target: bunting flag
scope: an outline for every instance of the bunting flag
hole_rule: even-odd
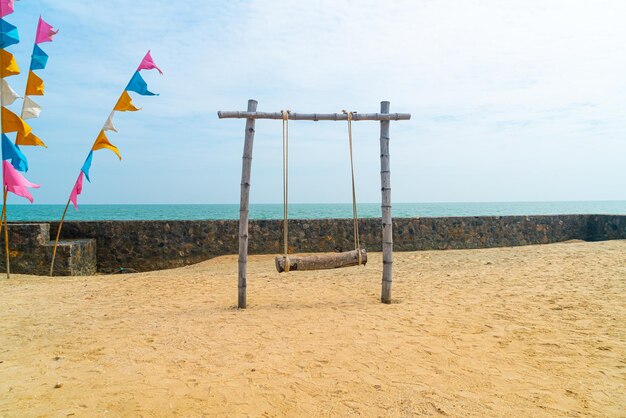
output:
[[[25,95],[44,95],[44,81],[32,71],[29,71],[29,74],[26,87],[26,91]]]
[[[53,26],[52,26],[46,22],[40,17],[39,20],[36,37],[35,44],[39,44],[45,42],[52,42],[53,36],[57,34],[59,30],[54,30]]]
[[[35,43],[31,57],[31,61],[24,96],[24,100],[21,115],[22,119],[38,118],[43,108],[29,97],[35,95],[44,95],[45,89],[44,81],[33,71],[38,70],[42,70],[46,68],[49,57],[41,48],[38,44],[44,42],[50,42],[55,34],[59,32],[46,22],[40,16],[38,24]],[[40,146],[47,147],[43,141],[33,134],[26,134],[18,133],[16,142],[23,145]]]
[[[10,14],[14,12],[14,0],[0,0],[0,17],[3,17]]]
[[[8,106],[14,103],[16,99],[21,98],[11,87],[5,79],[1,79],[1,90],[2,102],[2,106]]]
[[[22,135],[27,136],[31,133],[32,129],[29,125],[24,122],[21,118],[14,113],[9,110],[5,107],[1,107],[1,113],[2,133],[15,132],[21,133]]]
[[[10,52],[3,50],[5,49],[0,49],[0,61],[2,65],[0,68],[0,77],[5,78],[3,77],[8,77],[20,74],[20,70],[14,57]]]
[[[81,170],[84,174],[88,181],[90,182],[89,173],[89,171],[91,167],[93,156],[93,149],[88,155],[88,156],[83,165],[81,168]]]
[[[108,149],[114,152],[118,157],[121,161],[122,158],[117,147],[110,143],[108,139],[105,134],[104,130],[101,130],[92,148],[92,151],[103,149]]]
[[[25,96],[22,111],[22,119],[38,118],[41,112],[41,107],[35,102],[27,96]]]
[[[104,125],[103,128],[104,131],[111,131],[118,132],[118,131],[114,125],[113,122],[113,118],[115,111],[112,111]]]
[[[153,96],[158,94],[153,93],[148,90],[147,84],[138,71],[136,71],[126,88],[126,91],[132,91],[145,96]]]
[[[39,185],[29,182],[19,171],[28,172],[28,162],[26,157],[19,148],[19,144],[30,145],[46,145],[32,133],[32,129],[22,118],[4,107],[14,103],[19,96],[4,79],[21,73],[13,55],[4,49],[20,42],[17,27],[5,21],[0,19],[0,61],[1,101],[0,122],[2,126],[0,137],[2,156],[2,170],[4,195],[3,199],[6,206],[8,192],[27,198],[32,204],[34,200],[28,188],[39,188]],[[40,18],[37,31],[35,48],[33,52],[26,88],[25,98],[29,100],[24,102],[23,115],[30,117],[37,117],[41,109],[37,104],[28,99],[27,95],[31,94],[42,95],[44,91],[44,82],[31,71],[35,69],[42,69],[46,67],[48,56],[36,44],[40,42],[50,41],[56,32]],[[14,0],[0,0],[0,18],[10,14],[14,12]],[[6,253],[6,266],[7,278],[10,274],[10,256],[7,230],[5,227]],[[4,134],[8,132],[16,132],[16,139],[15,144]],[[7,212],[3,209],[4,215],[2,221],[7,224]]]
[[[4,134],[2,134],[1,137],[2,160],[11,160],[11,164],[16,170],[24,172],[28,172],[28,162],[26,157],[16,145]]]
[[[162,76],[163,73],[159,67],[155,64],[153,59],[151,56],[150,50],[149,50],[141,62],[137,69],[137,71],[143,70],[144,69],[149,70],[153,69],[157,69]]]
[[[132,104],[132,99],[126,90],[125,89],[114,108],[115,111],[122,111],[120,112],[129,111],[138,111],[141,109],[136,107],[135,107],[133,103]]]
[[[26,179],[7,161],[3,159],[3,182],[8,191],[13,193],[19,196],[27,198],[32,204],[34,199],[28,190],[28,188],[38,188],[41,186],[30,182]]]
[[[47,145],[39,138],[31,132],[27,135],[21,134],[23,133],[18,132],[16,138],[15,144],[21,146],[42,146],[47,148]]]
[[[75,209],[78,210],[78,194],[79,196],[82,192],[83,176],[84,175],[83,171],[81,171],[73,188],[70,195],[70,201],[72,202]]]
[[[9,46],[19,43],[19,36],[17,28],[4,20],[0,20],[0,48],[4,49]]]
[[[31,58],[31,63],[30,70],[40,70],[45,69],[49,56],[36,44],[35,44]]]
[[[162,75],[162,71],[157,67],[148,51],[135,72],[110,113],[92,146],[88,155],[82,166],[78,177],[70,195],[68,206],[70,202],[78,209],[78,196],[82,191],[84,178],[91,182],[89,173],[92,166],[94,151],[104,149],[108,149],[114,152],[120,160],[122,159],[119,149],[111,143],[106,135],[107,131],[119,132],[112,121],[116,112],[137,111],[141,109],[135,106],[129,93],[131,91],[141,95],[150,96],[157,95],[149,91],[149,90],[146,82],[138,71],[145,70],[157,69]],[[33,57],[42,55],[34,50]],[[31,71],[35,69],[31,63]],[[44,62],[41,66],[46,67]]]

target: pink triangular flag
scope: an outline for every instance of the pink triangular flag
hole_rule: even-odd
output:
[[[84,175],[83,171],[81,171],[75,184],[70,195],[70,199],[74,206],[77,211],[78,209],[77,202],[78,194],[79,196],[82,192],[83,177]]]
[[[137,69],[137,71],[144,69],[148,70],[153,69],[157,69],[162,76],[163,73],[159,67],[155,64],[153,58],[151,57],[150,50],[149,50],[145,56]]]
[[[3,160],[3,182],[5,187],[11,192],[19,196],[27,198],[32,204],[34,199],[28,190],[28,188],[38,188],[41,186],[30,182],[21,175],[7,160]]]
[[[54,35],[58,34],[58,30],[55,31],[54,28],[40,17],[39,21],[35,43],[37,44],[45,42],[51,42]]]
[[[0,17],[3,17],[10,14],[14,12],[14,0],[0,0]]]

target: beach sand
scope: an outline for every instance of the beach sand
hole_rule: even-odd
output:
[[[394,304],[380,305],[381,253],[370,253],[367,267],[313,272],[275,273],[273,256],[252,256],[249,261],[248,310],[236,310],[237,256],[225,256],[181,269],[129,275],[45,278],[17,275],[10,280],[0,280],[0,416],[106,417],[199,416],[441,416],[626,416],[626,240],[594,243],[577,242],[510,248],[395,253]]]

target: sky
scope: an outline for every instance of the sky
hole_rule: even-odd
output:
[[[149,49],[165,75],[150,70],[141,72],[156,97],[132,96],[142,111],[119,113],[114,117],[119,133],[110,132],[109,140],[121,150],[122,162],[109,150],[97,151],[79,202],[86,204],[183,203],[238,203],[245,120],[219,120],[217,110],[246,110],[248,98],[258,100],[258,111],[339,112],[344,109],[367,113],[379,112],[381,100],[391,101],[391,112],[412,113],[411,121],[391,122],[390,138],[392,197],[395,202],[626,200],[626,3],[622,0],[521,0],[305,1],[107,0],[20,0],[6,20],[19,27],[21,43],[7,49],[15,55],[24,75],[8,79],[17,92],[23,92],[38,15],[60,30],[53,42],[40,45],[50,56],[46,70],[37,72],[46,82],[46,95],[35,99],[44,109],[39,119],[28,120],[35,132],[50,148],[24,147],[31,168],[25,177],[43,187],[33,191],[36,204],[65,204],[88,150],[141,59]],[[290,201],[294,203],[339,203],[351,201],[349,153],[346,122],[291,122],[290,127]],[[259,120],[256,125],[251,185],[251,203],[282,202],[281,121]],[[353,126],[357,197],[360,202],[380,202],[379,122],[357,122]],[[26,199],[10,196],[10,203],[27,203]],[[17,112],[22,104],[9,107]]]

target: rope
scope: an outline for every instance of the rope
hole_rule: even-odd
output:
[[[351,175],[352,191],[353,216],[354,234],[354,245],[358,255],[358,265],[362,265],[362,257],[361,252],[359,232],[358,225],[358,217],[356,200],[355,177],[354,173],[353,154],[352,129],[352,124],[353,112],[349,112],[345,110],[342,110],[343,113],[347,115],[348,127],[348,134],[350,154]]]
[[[288,153],[289,131],[288,127],[290,110],[282,111],[282,133],[283,155],[283,189],[284,213],[283,236],[283,251],[285,262],[284,272],[290,272],[290,262],[288,254],[288,178]]]

